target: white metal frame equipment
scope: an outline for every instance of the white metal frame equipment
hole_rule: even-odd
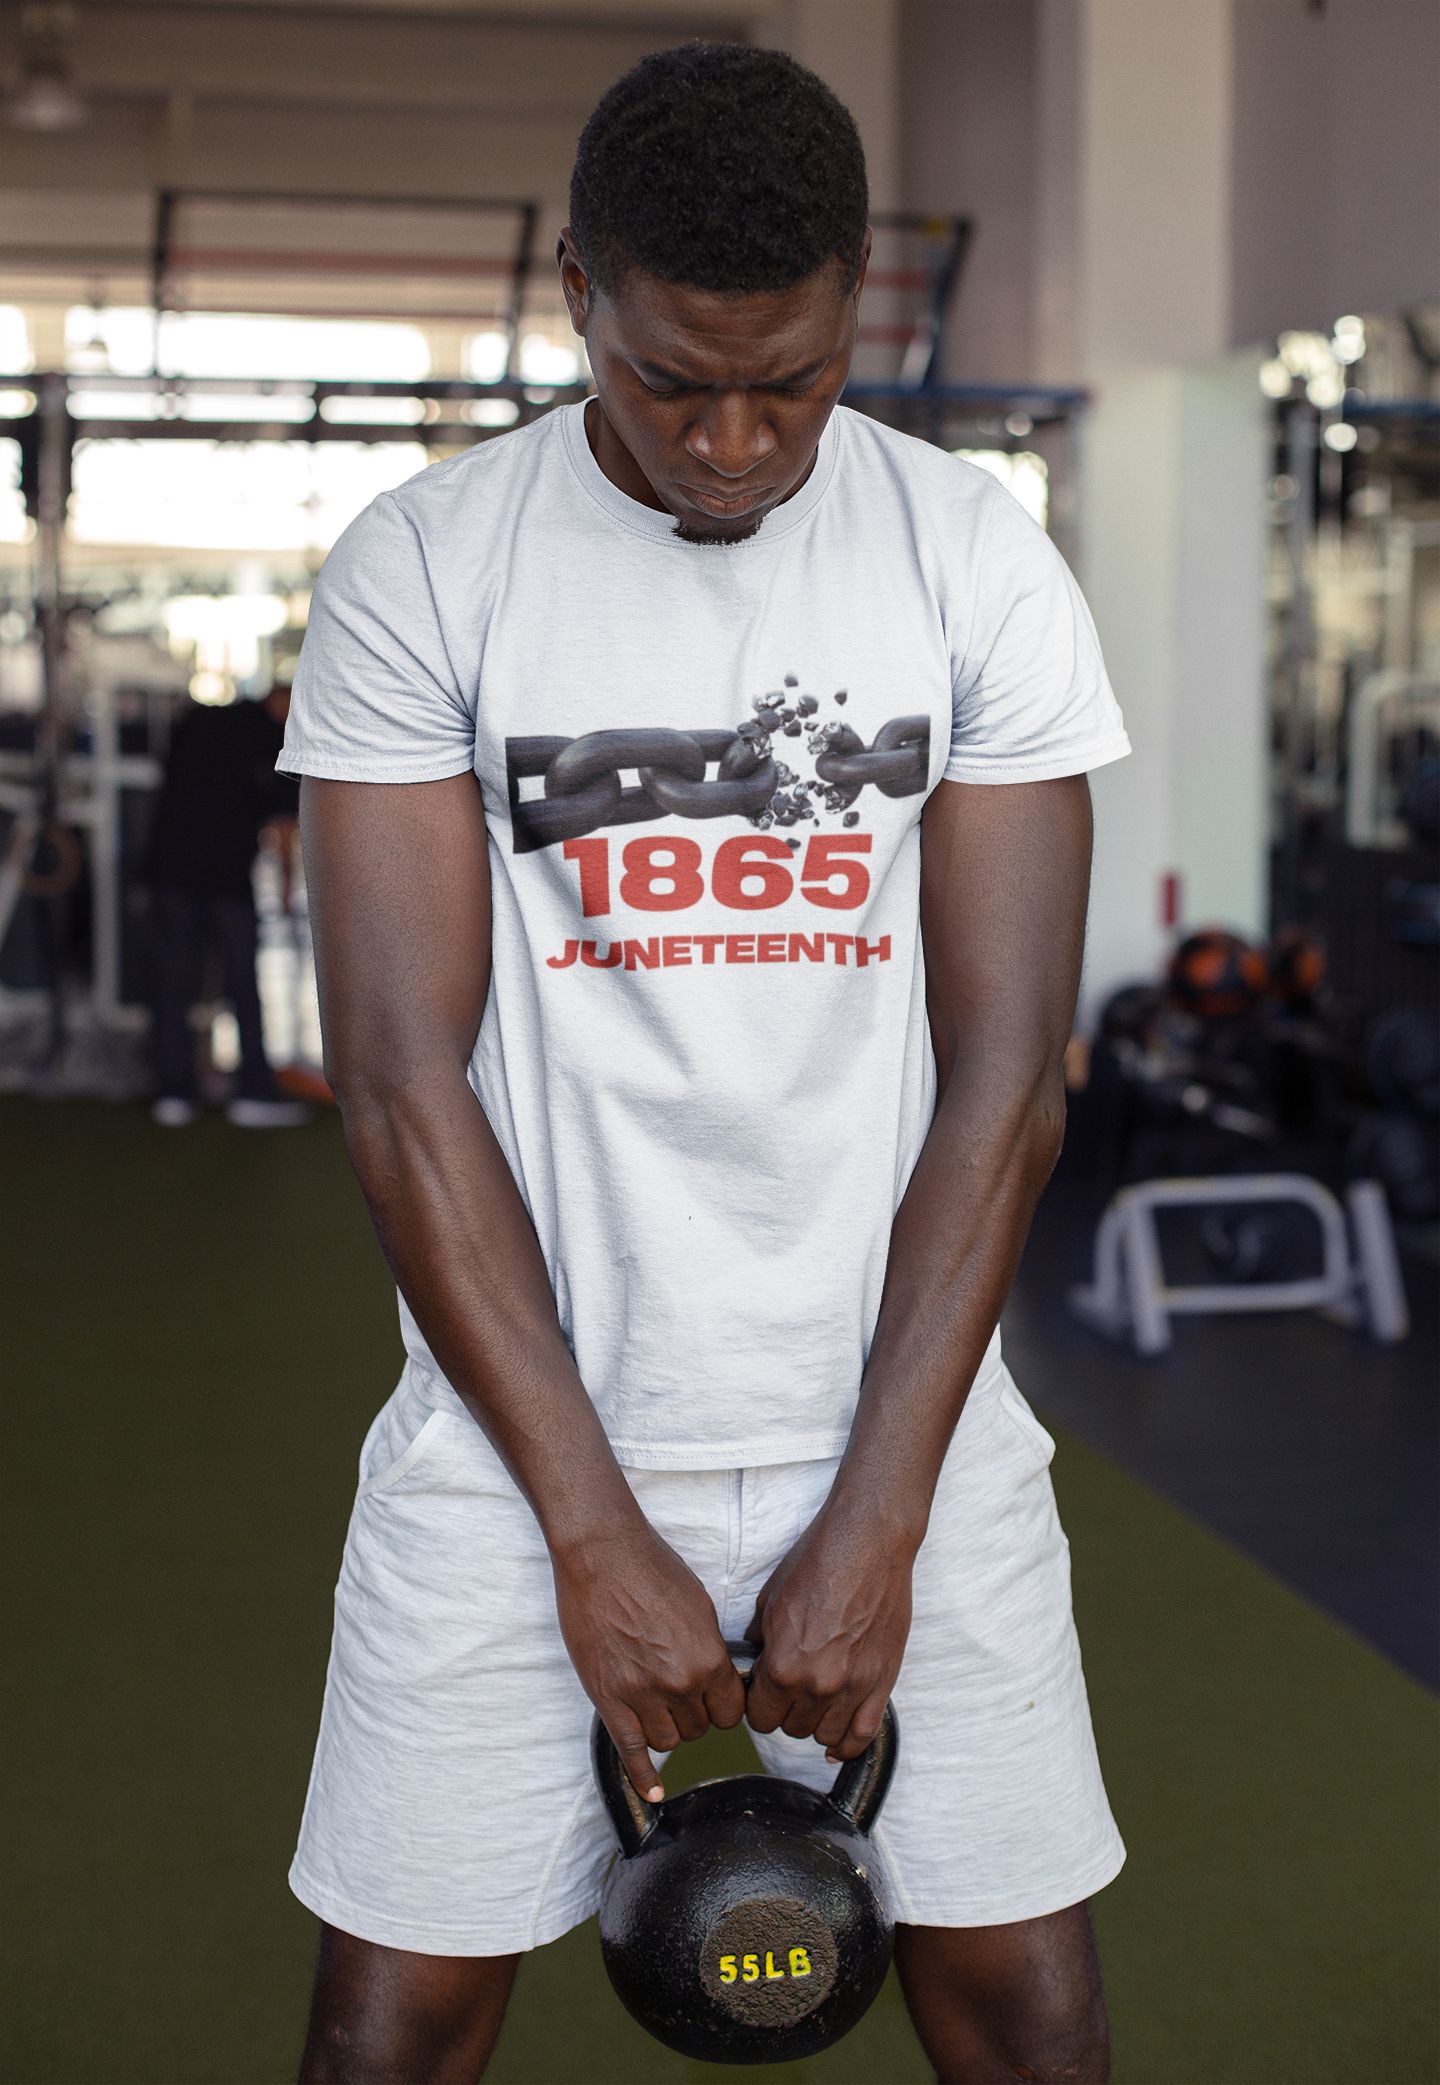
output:
[[[1074,1314],[1097,1331],[1132,1342],[1139,1354],[1157,1355],[1170,1347],[1172,1315],[1319,1309],[1350,1325],[1364,1325],[1376,1340],[1387,1345],[1405,1339],[1409,1330],[1408,1309],[1384,1190],[1373,1180],[1353,1182],[1346,1191],[1348,1210],[1316,1179],[1293,1173],[1147,1181],[1121,1190],[1107,1207],[1096,1233],[1092,1282],[1072,1289],[1068,1301]],[[1242,1204],[1302,1204],[1318,1218],[1323,1244],[1323,1271],[1317,1276],[1277,1282],[1169,1286],[1166,1281],[1155,1219],[1156,1209],[1181,1206],[1218,1208]]]

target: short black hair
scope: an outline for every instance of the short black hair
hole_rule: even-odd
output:
[[[570,230],[586,271],[601,289],[612,290],[631,266],[671,283],[731,294],[788,290],[837,260],[852,283],[858,278],[868,215],[868,194],[863,147],[852,115],[819,77],[782,52],[743,45],[698,42],[647,56],[604,94],[580,137],[570,191]]]

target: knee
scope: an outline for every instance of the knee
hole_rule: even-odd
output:
[[[1029,1994],[1029,2003],[1002,2024],[997,2022],[1004,2058],[1011,2076],[1030,2085],[1104,2085],[1110,2075],[1110,2045],[1103,1995],[1097,1982],[1088,1990],[1041,1988]]]
[[[1100,1971],[1085,1907],[1077,1906],[1059,1914],[997,1927],[962,1929],[897,1928],[896,1962],[913,2022],[936,2069],[939,2085],[975,2085],[975,2081],[1021,2080],[1030,2085],[1104,2085],[1109,2076],[1109,2040]]]
[[[516,1956],[484,1958],[430,1957],[359,1941],[327,1926],[323,1935],[308,2033],[300,2073],[300,2085],[435,2085],[474,2085],[482,2076],[501,2023],[518,1962]]]

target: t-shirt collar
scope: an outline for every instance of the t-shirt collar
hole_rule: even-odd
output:
[[[672,543],[678,550],[701,550],[710,555],[710,546],[688,544],[676,538],[674,516],[639,504],[618,489],[604,474],[591,451],[584,424],[585,405],[581,403],[559,409],[567,454],[584,491],[611,519],[632,533],[654,541]],[[728,547],[730,554],[759,551],[804,523],[824,495],[834,471],[839,445],[837,414],[833,411],[819,442],[815,464],[805,484],[791,498],[765,518],[755,536]]]

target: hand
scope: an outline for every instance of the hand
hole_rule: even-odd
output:
[[[913,1548],[879,1527],[842,1518],[831,1507],[822,1512],[786,1555],[761,1591],[747,1637],[764,1645],[750,1684],[746,1716],[752,1728],[765,1733],[779,1727],[792,1737],[814,1736],[826,1746],[826,1757],[834,1762],[860,1757],[879,1729],[901,1662],[910,1625]]]
[[[644,1524],[554,1558],[557,1605],[563,1637],[579,1678],[614,1741],[627,1774],[642,1797],[657,1802],[663,1794],[649,1750],[669,1752],[680,1742],[700,1738],[711,1724],[733,1728],[745,1713],[745,1690],[725,1648],[713,1605],[697,1577],[669,1545]]]

